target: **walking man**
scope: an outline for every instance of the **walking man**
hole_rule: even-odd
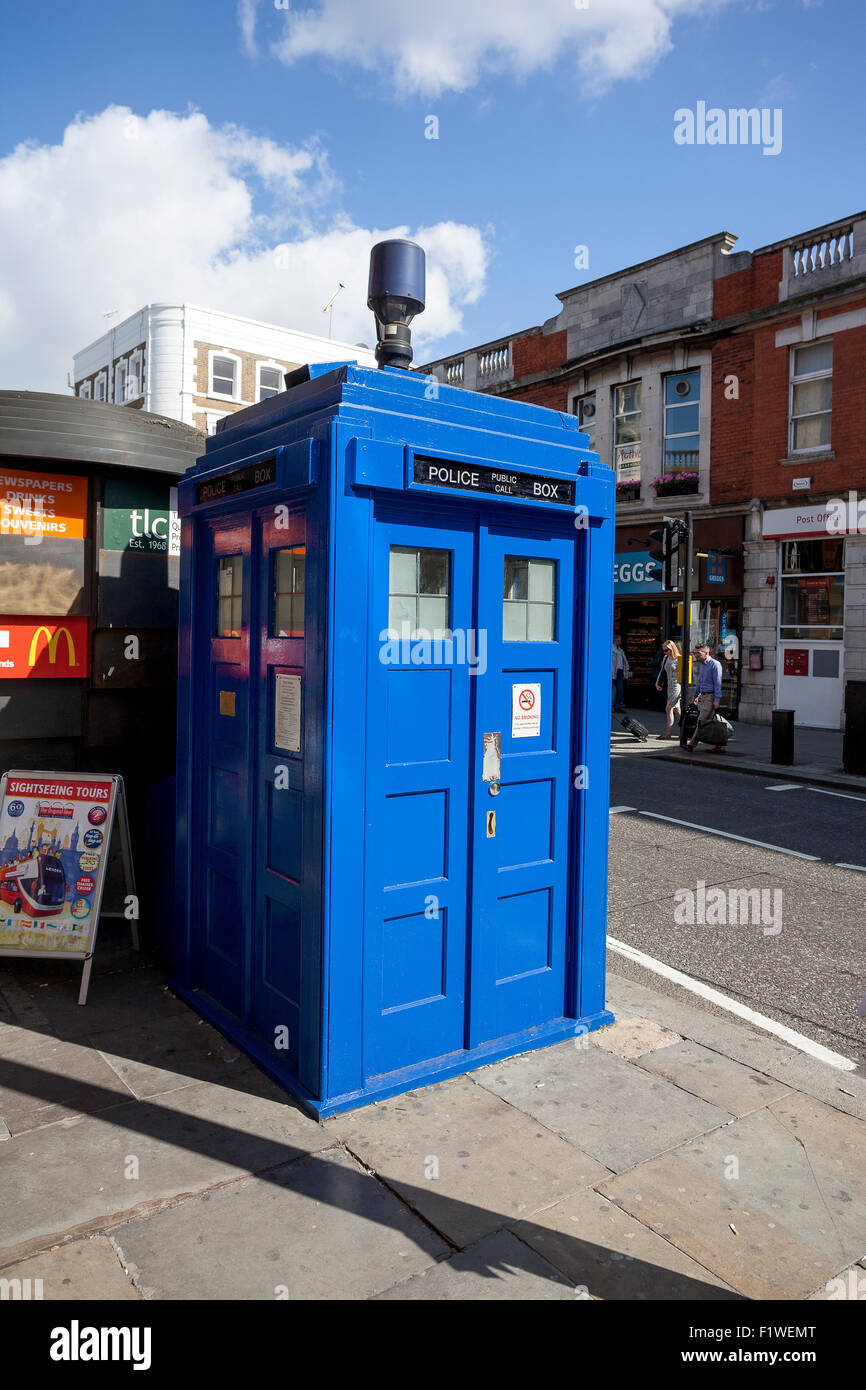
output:
[[[699,716],[698,723],[692,738],[683,745],[686,750],[691,751],[699,741],[703,731],[712,721],[721,701],[721,665],[710,653],[707,643],[697,643],[692,650],[700,666],[692,703],[698,705]],[[712,751],[721,751],[717,748]]]
[[[613,712],[625,712],[624,691],[624,682],[632,675],[626,654],[621,644],[621,637],[619,633],[613,635],[612,660],[612,676]]]

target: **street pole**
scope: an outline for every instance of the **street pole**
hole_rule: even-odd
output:
[[[690,686],[689,674],[691,649],[691,613],[693,537],[692,532],[692,513],[686,510],[683,517],[684,537],[683,612],[682,635],[683,654],[682,661],[680,745],[685,744],[685,716],[689,700]]]

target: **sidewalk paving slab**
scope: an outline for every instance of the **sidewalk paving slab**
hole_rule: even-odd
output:
[[[261,1177],[250,1177],[178,1204],[158,1214],[117,1227],[111,1237],[144,1298],[172,1299],[287,1300],[365,1299],[420,1271],[449,1253],[449,1247],[412,1214],[396,1197],[344,1152],[334,1151],[300,1160]]]
[[[569,1196],[534,1217],[532,1222],[518,1222],[512,1229],[575,1284],[584,1286],[592,1297],[633,1301],[737,1299],[741,1297],[720,1279],[597,1191],[585,1190]]]
[[[101,1052],[132,1093],[139,1099],[151,1098],[196,1082],[204,1081],[259,1094],[274,1094],[274,1087],[244,1053],[209,1024],[184,1007],[184,1012],[172,1020],[170,1027],[158,1021],[91,1034],[88,1042]]]
[[[610,1176],[609,1169],[471,1079],[462,1077],[330,1120],[324,1128],[338,1134],[347,1147],[456,1247],[467,1247],[525,1212],[527,1216],[571,1191]]]
[[[655,1159],[600,1186],[600,1192],[669,1241],[738,1292],[751,1299],[803,1299],[831,1278],[842,1266],[788,1228],[779,1210],[764,1210],[742,1191],[742,1183],[725,1180],[719,1164],[710,1175],[695,1158],[691,1146]],[[727,1153],[735,1153],[733,1138]]]
[[[589,1036],[589,1042],[627,1061],[632,1061],[660,1049],[665,1049],[682,1041],[679,1035],[647,1018],[636,1017],[617,1021],[612,1024],[594,1031]]]
[[[662,988],[654,989],[616,972],[622,960],[614,955],[607,976],[607,1004],[618,1018],[650,1014],[658,1021],[689,1039],[727,1056],[797,1091],[805,1092],[837,1110],[866,1121],[866,1078],[857,1072],[840,1071],[759,1030],[733,1015],[712,1012],[684,1000],[679,993],[665,993]]]
[[[586,1038],[577,1038],[577,1046],[568,1042],[485,1067],[475,1074],[478,1083],[547,1126],[615,1172],[620,1172],[728,1121],[731,1114],[661,1080],[654,1079],[631,1064],[588,1044]]]
[[[117,1254],[110,1241],[105,1236],[94,1236],[67,1243],[3,1269],[0,1278],[31,1280],[31,1290],[36,1289],[35,1280],[42,1280],[41,1297],[42,1301],[138,1301],[140,1297],[124,1271]]]
[[[378,1295],[377,1299],[415,1301],[574,1301],[580,1292],[557,1270],[538,1254],[530,1249],[511,1232],[503,1230],[488,1236],[469,1248]]]
[[[39,1041],[10,1051],[0,1061],[0,1114],[12,1135],[18,1135],[50,1123],[85,1113],[92,1113],[133,1100],[132,1093],[105,1059],[95,1049],[75,1043],[41,1037]],[[5,1074],[16,1073],[15,1062],[36,1070],[42,1075],[38,1093],[5,1083]]]
[[[16,1201],[0,1205],[0,1260],[24,1253],[23,1244],[42,1249],[63,1233],[106,1223],[145,1204],[165,1202],[251,1172],[262,1171],[331,1146],[335,1141],[313,1120],[306,1116],[274,1086],[270,1098],[204,1083],[199,1083],[166,1094],[157,1101],[132,1101],[95,1115],[52,1124],[8,1142],[2,1151],[4,1189],[16,1192]],[[126,1176],[133,1170],[128,1160],[136,1159],[138,1177]]]
[[[644,1069],[722,1108],[739,1117],[761,1108],[790,1093],[790,1088],[758,1073],[742,1064],[693,1042],[684,1041],[640,1057],[636,1062]]]

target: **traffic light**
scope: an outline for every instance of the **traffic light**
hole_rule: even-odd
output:
[[[676,587],[676,579],[674,557],[679,544],[679,536],[675,522],[665,520],[662,527],[650,532],[650,541],[656,543],[649,551],[650,559],[661,567],[660,582],[663,590],[670,591]]]

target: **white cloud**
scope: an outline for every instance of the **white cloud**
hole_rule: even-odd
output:
[[[435,96],[448,89],[462,91],[476,84],[483,71],[506,72],[520,78],[543,69],[564,56],[577,65],[582,92],[596,94],[617,80],[644,76],[672,46],[671,30],[678,17],[713,13],[732,0],[588,0],[585,8],[576,0],[444,0],[395,3],[389,0],[321,0],[312,8],[286,10],[284,32],[273,49],[286,64],[315,56],[372,70],[384,69],[400,91]],[[253,0],[242,0],[248,46],[254,30]]]
[[[474,227],[444,221],[426,229],[359,227],[346,212],[332,212],[334,184],[325,153],[314,144],[294,149],[234,127],[213,128],[202,113],[178,114],[158,110],[140,118],[124,107],[72,122],[57,146],[22,144],[0,162],[0,387],[63,391],[74,352],[106,331],[105,312],[118,309],[114,323],[150,301],[187,301],[320,334],[327,333],[327,319],[320,310],[340,281],[347,286],[334,311],[334,337],[351,342],[371,340],[372,319],[365,302],[369,250],[374,241],[390,235],[416,235],[428,251],[428,312],[416,323],[415,340],[427,343],[460,328],[462,307],[475,301],[483,289],[488,253],[482,233]]]

